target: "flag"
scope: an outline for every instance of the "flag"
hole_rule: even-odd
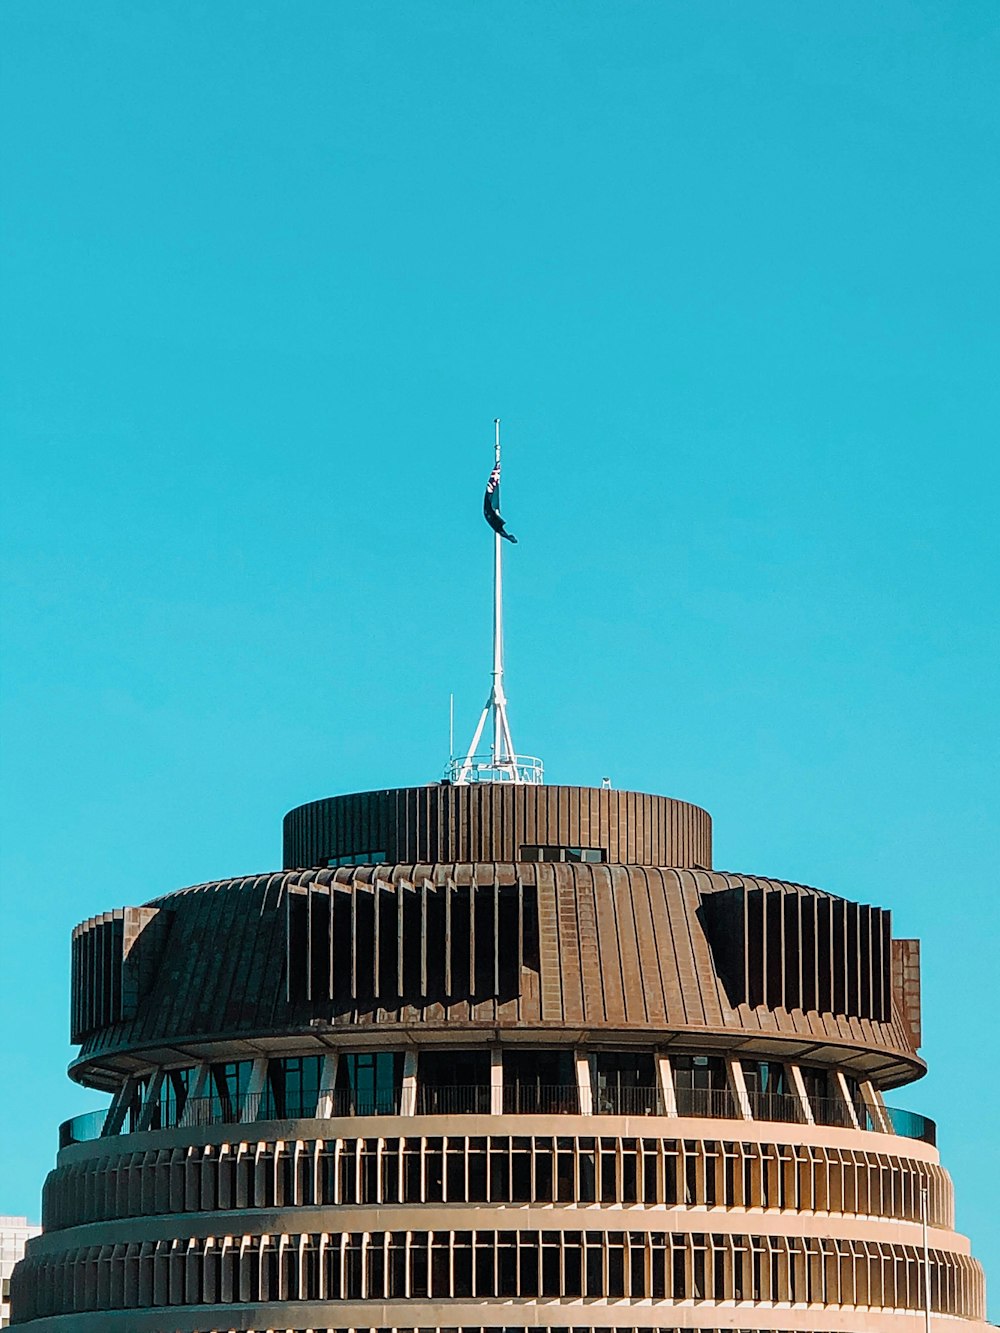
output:
[[[488,480],[484,497],[484,515],[491,528],[501,537],[516,544],[517,538],[506,530],[499,508],[500,467],[498,463],[492,471]]]

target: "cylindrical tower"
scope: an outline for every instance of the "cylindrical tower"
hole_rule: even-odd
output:
[[[113,1094],[108,1111],[64,1123],[57,1163],[45,1186],[42,1233],[13,1278],[13,1324],[44,1333],[199,1333],[350,1330],[691,1329],[921,1332],[929,1293],[934,1328],[985,1328],[982,1272],[954,1227],[951,1182],[939,1163],[931,1121],[887,1106],[883,1094],[921,1075],[918,942],[893,938],[889,912],[804,886],[711,869],[711,823],[704,810],[666,797],[575,787],[446,784],[318,800],[286,816],[284,871],[199,886],[86,921],[73,932],[72,1036],[81,1048],[70,1075]]]

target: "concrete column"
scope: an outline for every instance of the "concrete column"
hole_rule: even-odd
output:
[[[813,1125],[815,1121],[809,1101],[800,1067],[796,1063],[787,1066],[793,1091],[799,1101],[800,1111],[806,1124]]]
[[[594,1104],[590,1057],[585,1051],[575,1050],[574,1055],[576,1079],[580,1110],[581,1114],[589,1116],[594,1114]]]
[[[195,1123],[195,1105],[210,1094],[209,1084],[210,1066],[206,1061],[197,1066],[196,1072],[180,1123],[184,1126]],[[202,1120],[207,1124],[208,1116],[203,1116]]]
[[[503,1115],[503,1054],[502,1047],[497,1043],[490,1047],[490,1115]]]
[[[860,1082],[860,1088],[864,1102],[869,1111],[875,1129],[879,1132],[890,1134],[893,1130],[887,1114],[882,1096],[870,1081]]]
[[[260,1111],[263,1099],[262,1095],[266,1083],[267,1065],[267,1058],[258,1058],[253,1061],[249,1083],[244,1104],[240,1112],[240,1123],[247,1123],[260,1119]]]
[[[678,1113],[673,1074],[669,1056],[663,1052],[657,1052],[655,1059],[660,1092],[663,1102],[664,1113],[669,1116],[676,1117]]]
[[[845,1103],[852,1126],[856,1129],[861,1129],[853,1102],[849,1091],[844,1073],[837,1069],[834,1073],[834,1083],[837,1089],[838,1095]]]
[[[140,1114],[138,1127],[140,1131],[148,1129],[156,1106],[158,1102],[165,1072],[160,1067],[151,1073],[149,1084]]]
[[[741,1061],[735,1058],[727,1058],[727,1071],[730,1088],[736,1102],[740,1114],[744,1120],[752,1120],[752,1113]]]
[[[138,1082],[138,1076],[129,1076],[116,1094],[108,1113],[103,1131],[103,1135],[116,1135],[122,1132],[122,1128],[126,1117],[133,1093]]]
[[[407,1050],[404,1054],[402,1093],[402,1103],[400,1109],[402,1115],[414,1115],[416,1111],[417,1095],[417,1068],[418,1054],[416,1050]]]
[[[339,1056],[336,1051],[325,1055],[321,1068],[320,1083],[320,1090],[316,1113],[318,1118],[330,1118],[334,1112],[334,1093],[336,1084]]]

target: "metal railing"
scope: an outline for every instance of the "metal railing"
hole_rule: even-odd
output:
[[[665,1106],[660,1088],[652,1086],[613,1086],[596,1088],[592,1093],[593,1115],[661,1115],[665,1113]]]
[[[120,1124],[109,1115],[110,1108],[81,1114],[62,1123],[59,1130],[59,1148],[115,1134],[151,1130],[282,1120],[351,1117],[491,1114],[494,1106],[493,1089],[487,1084],[459,1086],[425,1086],[361,1092],[341,1088],[321,1091],[317,1097],[276,1099],[271,1091],[231,1098],[212,1096],[157,1104],[142,1111],[130,1110]],[[576,1085],[504,1086],[499,1106],[506,1115],[582,1114],[581,1100]],[[659,1087],[602,1087],[593,1090],[591,1115],[664,1115],[666,1110]],[[676,1089],[677,1116],[713,1119],[742,1119],[737,1099],[729,1089]],[[799,1099],[792,1094],[773,1094],[747,1091],[749,1106],[753,1120],[800,1124],[805,1119]],[[898,1108],[884,1108],[891,1133],[936,1145],[936,1124],[931,1118]],[[834,1099],[809,1099],[810,1110],[816,1125],[855,1128],[850,1105]],[[859,1127],[876,1132],[879,1128],[867,1107],[853,1106]]]
[[[748,1089],[747,1096],[752,1118],[756,1120],[790,1123],[800,1123],[804,1121],[804,1117],[799,1099],[795,1096],[784,1093],[765,1092]]]
[[[580,1108],[579,1090],[575,1083],[570,1085],[507,1085],[502,1090],[503,1114],[579,1114]]]
[[[683,1116],[732,1119],[739,1118],[740,1114],[734,1097],[730,1089],[707,1089],[678,1087],[675,1092],[675,1097],[678,1115]]]
[[[857,1114],[857,1109],[850,1106],[845,1101],[834,1099],[809,1097],[809,1106],[816,1124],[825,1126],[849,1128],[855,1128],[855,1121],[851,1113],[853,1108]],[[858,1124],[863,1128],[867,1128],[864,1118],[864,1111],[862,1107],[862,1114],[858,1116]]]
[[[454,757],[450,760],[446,770],[447,776],[452,783],[515,783],[519,785],[541,785],[544,781],[543,761],[535,756],[515,755],[499,764],[491,753],[474,755],[470,758]]]
[[[419,1086],[415,1091],[415,1115],[491,1114],[491,1090],[488,1084],[463,1086],[441,1086],[429,1085]]]

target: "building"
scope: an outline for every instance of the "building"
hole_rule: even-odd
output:
[[[40,1233],[40,1227],[29,1224],[26,1217],[0,1215],[0,1328],[8,1327],[10,1320],[9,1291],[11,1274],[15,1265],[21,1258],[27,1241]]]
[[[285,817],[285,870],[194,887],[85,921],[72,934],[72,1078],[112,1095],[108,1112],[67,1121],[43,1196],[44,1234],[31,1241],[13,1279],[13,1322],[39,1333],[185,1333],[242,1330],[712,1329],[870,1333],[985,1328],[983,1274],[954,1225],[951,1181],[939,1163],[933,1122],[894,1106],[901,1087],[921,1075],[919,944],[893,936],[889,911],[795,884],[713,870],[709,814],[683,801],[629,792],[502,781],[440,784],[316,800]]]

